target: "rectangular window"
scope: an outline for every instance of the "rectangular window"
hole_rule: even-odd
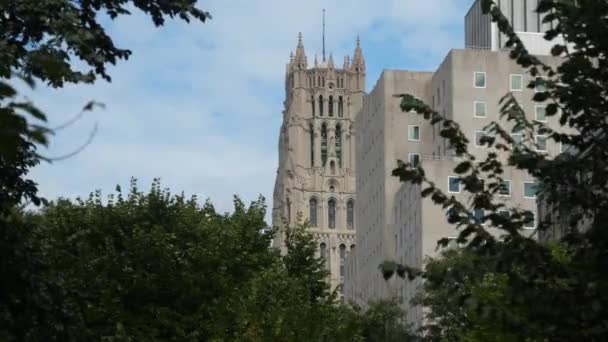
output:
[[[524,182],[524,197],[533,199],[536,198],[537,190],[537,184],[534,182]]]
[[[535,229],[536,227],[536,214],[532,212],[531,215],[532,216],[530,221],[526,221],[524,224],[524,228],[529,229]]]
[[[510,217],[510,212],[507,210],[503,210],[505,209],[497,211],[497,214],[500,216],[504,217],[505,219],[509,219]]]
[[[420,162],[420,155],[415,153],[409,153],[408,155],[408,159],[411,166],[414,167],[418,167],[418,166]]]
[[[475,223],[480,224],[484,224],[483,219],[485,215],[485,213],[483,209],[476,208],[473,213],[474,215],[474,217]]]
[[[408,127],[408,140],[411,141],[420,141],[420,126],[416,125],[411,125],[409,126]]]
[[[523,76],[518,74],[511,74],[510,77],[510,90],[513,91],[522,91],[523,89]]]
[[[544,77],[537,77],[535,81],[535,92],[545,92],[546,90],[546,81]]]
[[[511,196],[511,181],[509,180],[502,180],[499,186],[498,190],[498,194],[501,196]]]
[[[547,150],[547,137],[543,135],[536,135],[535,137],[536,147],[536,151],[541,152],[546,152]]]
[[[474,87],[477,88],[486,88],[486,73],[484,72],[474,72]]]
[[[547,121],[546,116],[546,107],[544,106],[535,106],[535,120],[541,122],[545,122]]]
[[[488,115],[487,114],[486,112],[487,106],[486,102],[476,101],[474,101],[474,117],[479,118],[484,118]]]
[[[460,193],[460,184],[459,177],[451,176],[449,176],[448,179],[448,192],[451,193]]]
[[[510,135],[513,141],[513,146],[516,146],[522,143],[523,141],[523,134],[515,133]]]
[[[483,145],[482,143],[482,139],[486,134],[486,133],[482,131],[475,131],[475,146],[480,147],[484,146]]]

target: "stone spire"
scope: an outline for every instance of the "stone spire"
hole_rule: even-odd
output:
[[[365,72],[365,62],[360,44],[360,39],[361,38],[357,37],[356,46],[351,66],[351,71],[360,72]]]
[[[334,64],[333,55],[334,54],[330,53],[328,63],[328,67],[329,69],[333,69],[334,68]]]
[[[314,61],[314,67],[316,68],[318,67],[318,63],[317,54],[315,54]]]
[[[348,70],[350,62],[349,60],[349,56],[347,54],[344,58],[343,67],[344,70]]]
[[[306,69],[307,67],[307,59],[305,53],[304,47],[302,41],[302,35],[301,31],[298,35],[298,44],[296,49],[296,53],[294,59],[294,64],[295,64],[297,68]]]

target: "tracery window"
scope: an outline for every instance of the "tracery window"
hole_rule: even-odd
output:
[[[336,202],[333,198],[328,201],[328,225],[330,229],[335,229],[336,225]]]
[[[342,167],[342,130],[340,125],[336,125],[335,136],[335,149],[337,158],[339,163],[339,167]]]
[[[310,216],[309,220],[312,227],[317,227],[318,224],[317,219],[317,201],[315,198],[311,198],[309,202],[310,212]]]
[[[354,202],[352,199],[347,202],[347,228],[351,230],[354,229]]]
[[[329,97],[328,106],[328,113],[330,117],[333,117],[334,112],[333,111],[333,104],[334,106],[333,100],[333,96],[330,95]]]
[[[315,160],[314,162],[315,157],[314,150],[315,150],[314,137],[314,128],[312,124],[309,125],[310,143],[310,157],[311,167],[314,167],[315,165]]]
[[[321,95],[319,95],[319,115],[322,116],[323,116],[324,112],[324,109],[323,104],[324,106],[323,100],[323,96]]]
[[[328,151],[327,147],[327,127],[325,123],[322,125],[321,132],[321,152],[322,166],[326,166],[325,165],[327,161],[327,155]]]

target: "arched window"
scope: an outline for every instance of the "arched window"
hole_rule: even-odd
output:
[[[339,96],[338,103],[338,115],[339,117],[343,117],[344,112],[343,107],[344,103],[343,102],[343,97],[341,96]]]
[[[317,201],[315,198],[311,198],[309,202],[310,212],[310,216],[309,220],[312,227],[317,227],[318,224],[317,219]]]
[[[337,158],[339,163],[339,167],[342,167],[342,133],[341,126],[337,124],[335,132],[335,149]]]
[[[319,75],[317,78],[317,86],[320,86],[321,82],[321,78]]]
[[[345,262],[346,251],[346,247],[344,244],[340,244],[339,248],[340,262],[340,276],[343,277],[344,277]]]
[[[355,249],[355,244],[351,244],[350,248],[350,252],[353,252]]]
[[[322,166],[325,166],[327,159],[327,151],[327,127],[325,123],[323,123],[321,129],[321,152]]]
[[[352,199],[347,202],[347,228],[351,230],[354,229],[354,202]],[[351,249],[355,246],[354,245],[350,247],[352,248]]]
[[[332,117],[334,113],[333,112],[333,107],[334,105],[333,100],[333,96],[330,95],[329,97],[328,104],[328,113],[330,117]]]
[[[327,246],[325,242],[321,242],[319,248],[320,252],[320,256],[322,259],[326,259],[327,255]]]
[[[335,163],[333,160],[330,162],[330,166],[331,174],[334,175],[335,175],[336,172]]]
[[[315,160],[314,151],[315,147],[314,140],[314,128],[312,124],[309,125],[310,143],[310,157],[311,167],[315,167],[315,163],[314,158]]]
[[[319,115],[322,116],[323,116],[324,112],[323,107],[324,103],[323,102],[323,96],[321,95],[319,95]]]
[[[325,87],[325,77],[322,77],[322,79],[321,86],[324,87]]]
[[[311,95],[311,103],[312,113],[312,117],[314,118],[316,113],[314,112],[316,112],[315,103],[314,95]]]
[[[335,229],[336,225],[336,202],[333,198],[328,201],[328,225],[330,229]]]

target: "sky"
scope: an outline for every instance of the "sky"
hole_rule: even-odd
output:
[[[91,131],[97,126],[96,136],[83,151],[65,160],[41,164],[32,171],[31,177],[38,182],[41,194],[49,199],[87,197],[90,192],[100,189],[104,194],[112,193],[117,184],[127,190],[131,177],[137,178],[140,190],[148,190],[153,178],[160,178],[162,187],[211,200],[220,211],[231,211],[234,194],[248,202],[264,195],[270,209],[278,157],[277,144],[283,109],[285,66],[296,47],[298,32],[302,32],[306,53],[311,64],[315,54],[322,51],[322,8],[326,9],[326,48],[340,64],[346,54],[352,55],[358,35],[367,63],[367,91],[371,90],[383,69],[435,70],[450,49],[463,47],[464,16],[473,0],[219,0],[199,1],[199,7],[211,13],[213,19],[205,23],[170,21],[163,27],[155,28],[150,19],[135,10],[131,16],[108,22],[104,25],[119,47],[132,49],[133,55],[108,69],[113,82],[100,81],[94,85],[69,86],[58,91],[39,86],[28,95],[49,116],[49,127],[58,126],[76,115],[87,102],[92,100],[104,103],[106,109],[97,109],[69,127],[56,132],[48,149],[39,150],[46,157],[57,157],[70,153],[86,142]]]

